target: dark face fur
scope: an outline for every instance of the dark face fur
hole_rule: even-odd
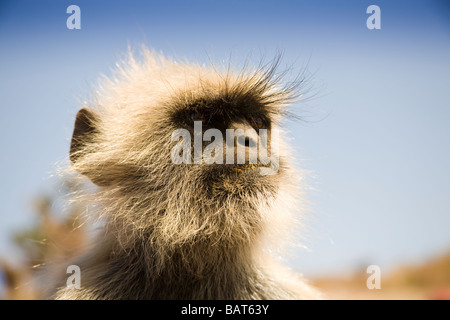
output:
[[[260,143],[259,129],[266,130],[268,150],[270,153],[272,119],[272,115],[264,104],[259,104],[255,101],[248,101],[243,97],[220,97],[209,102],[205,99],[176,107],[168,116],[170,122],[174,127],[188,130],[192,139],[191,159],[193,159],[194,149],[194,121],[199,121],[202,125],[203,133],[211,128],[219,130],[223,138],[220,158],[223,163],[201,164],[194,164],[186,165],[180,170],[194,170],[198,173],[199,188],[203,188],[206,194],[217,199],[233,195],[237,197],[247,197],[263,191],[275,192],[277,180],[284,169],[282,163],[278,172],[267,176],[261,174],[260,167],[269,167],[270,163],[263,164],[258,157],[256,163],[249,160],[249,149],[253,147],[255,151],[264,146]],[[241,129],[254,133],[249,136],[241,136],[233,138],[233,145],[227,145],[226,136],[226,129]],[[245,164],[238,164],[237,157],[237,151],[238,145],[245,149]],[[233,148],[233,163],[228,163],[226,155],[227,148]],[[202,152],[212,142],[204,141],[202,145]],[[188,166],[198,166],[193,168]]]

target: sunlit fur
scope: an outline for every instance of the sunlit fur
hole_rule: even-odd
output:
[[[281,74],[277,73],[277,62],[251,70],[247,66],[241,70],[208,68],[184,62],[176,62],[144,49],[138,60],[130,53],[127,59],[119,64],[113,77],[102,79],[88,106],[89,129],[83,136],[74,137],[76,144],[71,153],[72,166],[67,169],[68,175],[76,171],[81,180],[88,178],[99,186],[88,195],[79,195],[80,202],[88,200],[92,205],[88,215],[96,215],[103,224],[103,230],[85,256],[67,263],[80,265],[82,289],[70,289],[61,285],[54,297],[60,299],[313,299],[321,296],[303,279],[278,263],[277,252],[292,239],[289,235],[299,225],[303,204],[301,197],[302,180],[298,172],[291,168],[288,148],[280,136],[280,170],[276,175],[261,176],[257,167],[253,170],[235,165],[175,164],[171,162],[171,150],[176,143],[170,140],[172,132],[181,127],[192,131],[183,115],[200,108],[225,119],[243,124],[246,113],[263,113],[270,119],[273,130],[287,114],[285,107],[297,97],[298,82],[283,87]]]

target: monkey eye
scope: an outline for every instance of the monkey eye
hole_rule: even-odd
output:
[[[248,118],[249,123],[253,128],[258,129],[262,129],[264,127],[265,123],[263,119],[259,116],[252,116]]]
[[[204,124],[206,120],[206,114],[202,113],[203,112],[196,111],[191,114],[191,119],[194,121],[200,121]]]

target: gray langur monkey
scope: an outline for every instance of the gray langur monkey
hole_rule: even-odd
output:
[[[243,128],[248,135],[243,139],[235,137],[236,146],[242,143],[247,157],[252,143],[259,143],[258,129],[266,129],[269,140],[266,152],[272,150],[270,136],[288,114],[286,107],[296,99],[297,85],[281,85],[281,75],[276,72],[278,62],[251,70],[247,67],[238,72],[176,62],[143,48],[142,60],[131,55],[117,69],[113,77],[104,79],[91,102],[77,113],[70,149],[71,171],[76,171],[80,179],[90,179],[97,187],[90,196],[95,203],[95,213],[104,224],[91,249],[74,262],[81,269],[81,289],[69,288],[61,284],[52,297],[58,299],[314,299],[322,297],[307,281],[279,263],[274,253],[298,221],[296,215],[302,206],[299,174],[291,165],[288,149],[281,136],[278,140],[279,159],[274,174],[262,174],[262,169],[270,167],[267,161],[247,162],[242,164],[216,163],[173,163],[172,152],[177,143],[171,136],[176,129],[186,129],[194,140],[194,121],[201,122],[203,133],[209,128],[216,128],[226,137],[226,129]],[[214,156],[226,154],[214,149]],[[210,142],[202,141],[201,147],[205,148]],[[195,153],[192,142],[189,150]],[[222,143],[226,150],[225,137]]]

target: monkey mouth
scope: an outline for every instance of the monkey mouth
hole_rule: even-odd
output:
[[[239,173],[247,172],[251,172],[253,171],[258,172],[259,170],[259,168],[270,168],[270,164],[264,164],[261,163],[257,164],[241,164],[233,165],[233,171]]]
[[[248,166],[249,165],[244,165],[244,166],[237,168],[235,168],[235,170],[238,174],[239,173],[246,171],[252,170],[252,171],[256,169],[257,169],[254,165]]]
[[[208,178],[212,176],[216,178],[214,180],[223,178],[238,177],[242,176],[248,177],[252,176],[256,179],[261,178],[264,176],[269,176],[273,174],[278,174],[278,170],[274,170],[272,174],[267,175],[263,174],[263,170],[269,170],[273,169],[270,164],[265,164],[258,162],[260,163],[252,164],[247,163],[245,164],[222,164],[208,165],[209,169],[205,170],[204,172]]]
[[[269,165],[250,164],[232,165],[217,165],[211,166],[207,169],[202,171],[200,178],[206,194],[215,199],[224,199],[224,201],[229,198],[246,199],[252,196],[258,196],[262,194],[266,195],[271,192],[276,192],[279,181],[278,172],[273,175],[266,175],[262,174],[261,169],[269,169]]]

